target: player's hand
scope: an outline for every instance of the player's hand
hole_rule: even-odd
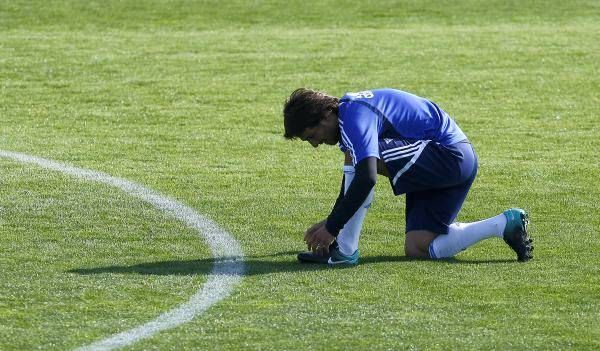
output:
[[[309,250],[316,254],[323,256],[329,254],[329,246],[336,238],[330,233],[328,231],[325,226],[325,220],[314,225],[305,233],[304,240],[306,243]]]
[[[312,236],[316,230],[325,225],[326,221],[327,220],[321,220],[323,221],[314,224],[306,231],[304,236],[304,240],[307,244],[308,248],[309,251],[313,251],[314,254],[315,252],[315,250],[313,250],[312,246],[308,244],[308,238]]]
[[[323,220],[323,221],[316,223],[309,228],[305,233],[305,242],[306,240],[306,235],[311,234],[315,231],[322,226],[324,226],[326,222],[326,220]]]

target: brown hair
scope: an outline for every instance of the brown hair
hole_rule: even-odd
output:
[[[283,136],[287,139],[293,139],[301,136],[305,129],[316,126],[326,116],[327,112],[333,112],[337,114],[338,111],[339,99],[321,92],[305,88],[301,88],[294,91],[286,101],[283,108],[284,120],[284,125],[285,131]]]

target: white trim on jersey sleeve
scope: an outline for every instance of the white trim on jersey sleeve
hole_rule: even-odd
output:
[[[378,143],[379,139],[377,131],[377,125],[379,117],[371,110],[362,104],[349,104],[348,108],[354,109],[349,117],[351,120],[347,121],[346,126],[340,117],[339,121],[341,128],[341,138],[351,151],[354,166],[367,157],[373,157],[380,159]],[[359,144],[355,146],[352,140]],[[346,114],[349,112],[346,109]]]
[[[343,142],[347,148],[350,152],[352,157],[353,165],[356,166],[356,157],[354,148],[352,143],[343,128],[344,124],[342,120],[340,119],[339,118],[340,130],[340,134]]]

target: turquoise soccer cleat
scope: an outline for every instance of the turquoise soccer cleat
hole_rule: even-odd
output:
[[[330,266],[352,266],[358,264],[359,254],[359,250],[356,250],[351,256],[344,255],[340,252],[338,247],[337,242],[333,242],[329,248],[329,254],[324,256],[316,254],[312,252],[303,252],[297,255],[298,260],[302,263],[327,264]]]
[[[331,252],[338,247],[336,240],[329,247],[329,254],[323,256],[323,255],[316,254],[310,251],[298,253],[297,257],[298,261],[302,263],[328,264],[328,261],[331,256]]]
[[[523,209],[513,208],[503,212],[507,219],[506,227],[505,227],[503,235],[504,241],[517,253],[518,261],[523,262],[533,258],[532,252],[533,250],[532,240],[528,234],[528,226],[529,222],[528,215]]]
[[[341,253],[337,247],[330,252],[330,256],[327,263],[331,266],[344,265],[357,265],[359,258],[359,250],[357,249],[353,254],[348,256]]]

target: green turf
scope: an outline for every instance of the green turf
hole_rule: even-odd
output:
[[[600,199],[599,121],[600,4],[596,1],[380,1],[376,2],[276,1],[0,1],[0,150],[23,152],[128,179],[179,200],[215,220],[240,242],[246,255],[247,274],[234,293],[191,322],[128,347],[133,350],[157,349],[372,350],[403,349],[600,349]],[[210,251],[191,229],[146,204],[112,188],[0,158],[0,350],[75,348],[143,323],[183,302],[202,286],[212,266]],[[283,140],[281,106],[288,93],[304,85],[337,94],[377,87],[396,87],[430,98],[454,116],[474,144],[480,159],[480,172],[459,219],[468,222],[495,215],[514,205],[529,210],[536,249],[534,261],[521,265],[501,240],[491,239],[445,262],[411,261],[403,258],[403,198],[395,198],[382,178],[361,239],[361,265],[350,269],[324,269],[296,264],[295,253],[302,249],[302,231],[328,214],[339,186],[342,155],[334,148],[318,148]]]

